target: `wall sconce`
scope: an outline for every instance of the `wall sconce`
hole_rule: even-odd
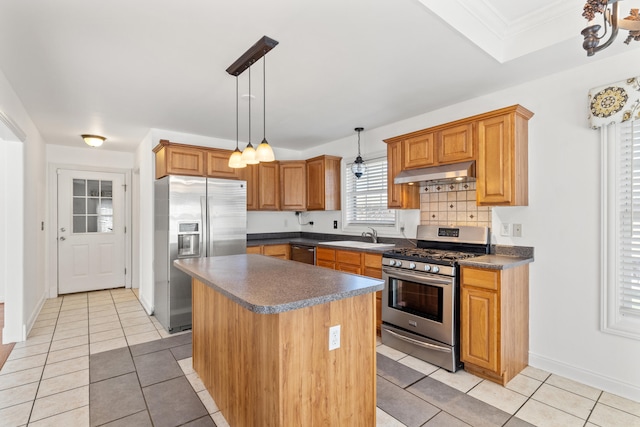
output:
[[[100,147],[106,139],[105,137],[100,136],[96,135],[85,134],[81,135],[81,136],[86,144],[92,147],[97,148],[95,147]]]
[[[640,18],[638,9],[631,9],[630,16],[623,19],[619,19],[618,14],[618,2],[621,0],[588,0],[583,7],[583,12],[582,16],[591,22],[595,17],[596,13],[601,13],[603,16],[603,26],[597,24],[586,27],[581,33],[584,37],[583,47],[587,52],[587,56],[593,56],[595,53],[604,49],[611,45],[615,39],[620,29],[629,31],[629,34],[623,43],[628,44],[633,40],[640,41]],[[609,37],[604,44],[599,45],[600,41],[606,36],[609,31]],[[598,33],[604,26],[604,32],[600,37]]]

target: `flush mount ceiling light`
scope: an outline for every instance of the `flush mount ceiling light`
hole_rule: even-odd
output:
[[[596,13],[603,14],[603,26],[595,24],[589,26],[582,30],[581,34],[584,36],[583,48],[587,51],[587,55],[591,56],[611,45],[615,39],[620,29],[629,31],[629,34],[623,43],[628,44],[633,40],[640,41],[640,18],[638,9],[631,9],[630,16],[622,19],[618,18],[618,2],[621,0],[588,0],[583,7],[583,16],[591,23],[595,18]],[[600,41],[608,34],[606,33],[610,33],[608,38],[604,44],[599,45]],[[601,36],[597,35],[604,26],[604,31]]]
[[[226,71],[237,78],[244,71],[249,69],[249,140],[246,148],[242,151],[241,158],[241,162],[237,162],[238,142],[238,132],[236,128],[236,149],[229,160],[229,167],[235,168],[247,166],[245,164],[255,164],[261,161],[266,162],[276,160],[271,148],[266,139],[266,100],[263,99],[264,115],[264,137],[262,142],[256,151],[251,143],[251,72],[250,67],[279,43],[265,35],[260,39],[232,64]],[[263,59],[263,84],[264,95],[266,95],[266,67]],[[238,110],[237,106],[238,90],[236,82],[236,125],[238,122]]]
[[[106,139],[105,137],[100,136],[96,135],[84,134],[81,136],[87,145],[88,145],[95,148],[101,146]]]
[[[354,129],[358,134],[358,155],[351,167],[351,172],[357,177],[355,178],[360,178],[366,171],[366,166],[361,156],[360,151],[360,132],[365,129],[361,127],[357,127]]]

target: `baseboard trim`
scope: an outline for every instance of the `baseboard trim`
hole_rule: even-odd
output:
[[[640,402],[640,386],[626,382],[616,378],[606,376],[590,370],[584,369],[553,359],[530,352],[529,355],[529,365],[579,382],[625,398]]]

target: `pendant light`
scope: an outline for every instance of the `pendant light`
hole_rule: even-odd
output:
[[[258,161],[263,162],[271,162],[275,160],[275,156],[273,151],[271,147],[266,139],[266,73],[265,56],[263,56],[263,140],[258,146],[256,150],[256,157]]]
[[[257,164],[260,162],[256,158],[256,152],[251,142],[251,68],[249,68],[249,94],[248,98],[249,104],[249,115],[248,119],[249,127],[248,139],[248,143],[242,153],[242,160],[247,164]]]
[[[229,159],[228,166],[231,168],[242,168],[246,167],[246,163],[242,159],[242,152],[238,149],[239,139],[239,120],[238,97],[238,78],[236,75],[236,147]]]
[[[360,132],[364,130],[361,126],[354,129],[358,134],[358,155],[351,167],[351,172],[357,177],[355,178],[360,178],[366,171],[366,166],[360,154]]]
[[[262,143],[258,145],[259,150],[255,150],[251,142],[251,66],[277,45],[279,42],[266,36],[263,36],[233,63],[226,69],[227,73],[236,77],[236,149],[232,154],[229,160],[229,167],[244,167],[248,164],[256,164],[262,161],[267,162],[276,160],[271,148],[266,139],[266,101],[264,101],[264,137]],[[245,149],[240,153],[238,146],[238,84],[237,77],[247,69],[249,69],[249,141]],[[265,73],[266,67],[263,60],[263,73],[264,93],[266,96],[266,82]]]

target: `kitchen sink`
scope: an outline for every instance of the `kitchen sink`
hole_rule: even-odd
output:
[[[376,249],[380,248],[381,249],[390,248],[395,246],[395,244],[389,243],[378,243],[355,241],[330,241],[328,242],[321,242],[322,244],[327,245],[345,247],[363,249]]]

